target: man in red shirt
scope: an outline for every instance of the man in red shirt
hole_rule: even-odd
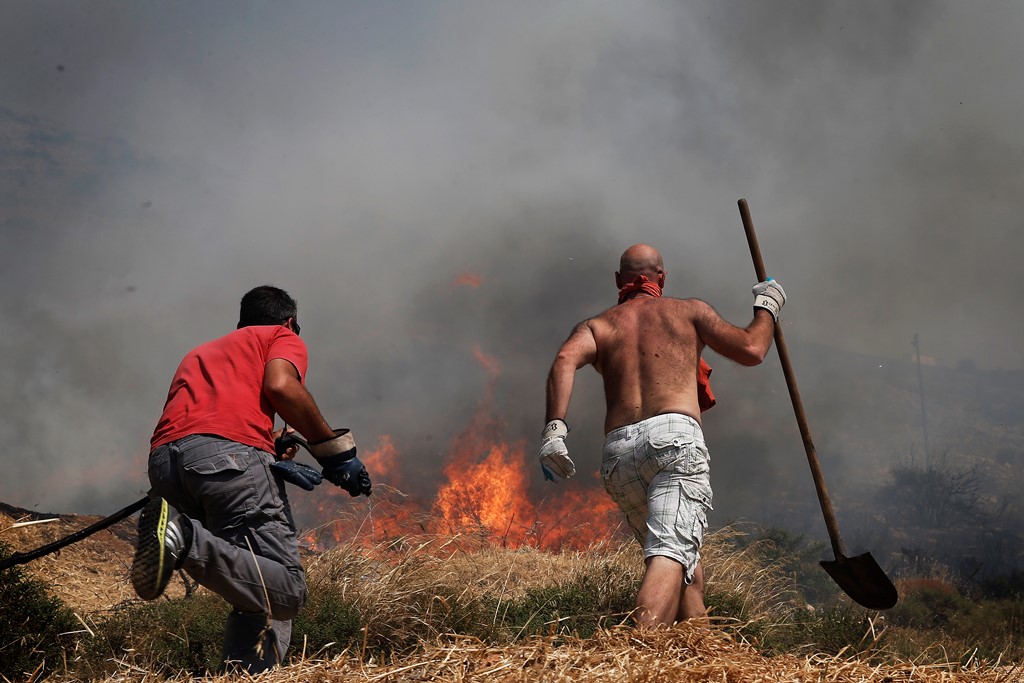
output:
[[[305,437],[326,478],[355,496],[371,494],[370,478],[356,455],[355,442],[349,430],[332,430],[304,385],[308,362],[306,345],[300,338],[296,302],[282,289],[260,285],[242,297],[237,330],[194,348],[181,362],[172,380],[165,406],[152,437],[149,460],[150,500],[139,517],[139,539],[130,577],[138,596],[151,601],[163,593],[174,569],[180,568],[202,585],[224,597],[235,609],[229,614],[224,643],[224,658],[227,669],[238,667],[255,674],[282,662],[290,641],[291,622],[306,600],[305,576],[299,556],[296,532],[283,481],[287,480],[311,490],[322,478],[318,471],[290,462],[297,449],[293,447],[276,460],[273,429],[275,413]]]

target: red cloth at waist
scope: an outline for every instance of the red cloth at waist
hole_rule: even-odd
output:
[[[699,408],[702,413],[714,406],[717,402],[710,385],[709,377],[713,369],[701,357],[698,367],[698,382],[697,391]]]

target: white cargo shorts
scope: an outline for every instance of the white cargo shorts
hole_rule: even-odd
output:
[[[712,509],[712,492],[710,484],[710,458],[700,425],[692,418],[682,414],[671,413],[657,416],[613,430],[607,435],[603,450],[601,473],[606,490],[619,507],[644,550],[644,557],[665,556],[680,562],[684,567],[686,584],[692,582],[707,524],[707,512]]]

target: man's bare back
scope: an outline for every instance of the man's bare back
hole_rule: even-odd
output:
[[[606,402],[605,433],[639,423],[649,424],[658,415],[677,412],[698,421],[691,429],[700,432],[699,363],[705,345],[726,358],[745,365],[759,365],[771,345],[777,313],[786,300],[779,284],[767,280],[754,286],[754,319],[743,329],[723,320],[710,305],[697,299],[662,298],[666,274],[661,254],[651,246],[637,243],[623,253],[615,278],[620,304],[577,325],[557,353],[547,379],[546,424],[538,454],[545,477],[556,481],[574,476],[576,470],[565,443],[568,427],[565,421],[577,369],[592,364],[603,377]],[[698,553],[669,552],[669,548],[699,549],[704,526],[678,523],[682,500],[676,513],[664,505],[654,512],[634,500],[635,486],[653,487],[654,478],[642,479],[636,458],[648,458],[650,453],[627,441],[630,435],[611,435],[606,439],[603,455],[612,464],[601,473],[609,492],[626,513],[627,521],[638,535],[645,522],[648,533],[638,537],[645,549],[645,572],[637,598],[636,620],[643,625],[656,626],[705,615],[702,571]],[[705,469],[701,485],[707,487],[707,502],[686,503],[688,516],[694,505],[710,506],[710,484]],[[673,487],[671,479],[663,480],[659,500],[665,502],[664,486]],[[695,567],[686,559],[696,557]]]
[[[656,298],[641,296],[607,310],[585,323],[590,329],[597,347],[595,367],[603,378],[607,409],[604,427],[605,432],[661,414],[680,413],[701,421],[697,395],[697,366],[704,344],[698,333],[694,320],[706,303],[691,299]]]
[[[726,358],[748,366],[760,364],[771,345],[774,328],[774,314],[755,304],[754,320],[743,329],[726,321],[708,304],[698,299],[661,298],[666,275],[660,253],[646,245],[634,245],[623,254],[615,283],[620,289],[620,304],[578,324],[559,350],[549,374],[547,390],[547,420],[564,420],[572,392],[575,371],[586,365],[593,365],[603,377],[607,408],[604,432],[663,413],[682,413],[700,421],[697,387],[698,362],[705,345]]]

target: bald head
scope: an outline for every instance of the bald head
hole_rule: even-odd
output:
[[[626,281],[631,281],[639,275],[644,275],[653,282],[657,281],[659,277],[664,274],[664,263],[660,252],[655,248],[645,244],[637,244],[627,248],[620,258],[619,275]]]

